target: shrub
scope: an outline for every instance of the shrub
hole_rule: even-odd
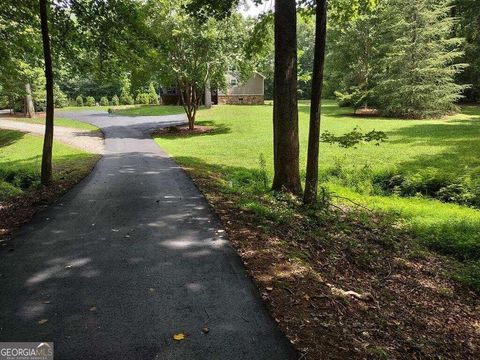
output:
[[[150,95],[147,93],[139,93],[137,96],[135,103],[137,104],[148,105],[150,102]]]
[[[3,201],[15,196],[16,196],[22,193],[22,189],[17,188],[11,184],[4,181],[0,179],[0,201]]]
[[[112,98],[112,106],[118,106],[119,104],[119,99],[117,95],[114,95]]]
[[[334,94],[340,107],[352,107],[355,109],[362,107],[376,107],[375,97],[372,90],[367,90],[360,87],[353,87],[350,89],[350,93],[342,93],[338,91],[335,91]]]
[[[120,97],[120,104],[125,105],[132,105],[134,104],[134,100],[132,96],[128,93],[125,93],[123,92]]]
[[[86,98],[86,106],[95,106],[95,99],[92,97],[90,96]]]
[[[148,102],[148,104],[154,105],[158,105],[159,104],[158,95],[152,82],[151,84],[150,82],[147,96]]]
[[[54,103],[56,108],[61,108],[67,106],[68,106],[68,99],[66,95],[61,91],[60,87],[56,84],[54,86]]]
[[[475,172],[459,178],[454,178],[436,169],[428,168],[412,174],[399,174],[393,171],[374,175],[372,181],[377,193],[389,195],[393,194],[404,197],[421,196],[427,196],[444,202],[453,203],[480,208],[480,180]]]
[[[82,96],[77,96],[76,99],[76,105],[81,107],[82,106],[84,105]]]
[[[108,98],[106,97],[101,97],[100,101],[100,105],[103,106],[108,106],[109,104]]]

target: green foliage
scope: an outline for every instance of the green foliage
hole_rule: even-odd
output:
[[[388,138],[384,131],[380,131],[372,130],[363,134],[356,126],[352,131],[339,136],[334,135],[327,130],[321,134],[321,141],[326,143],[333,144],[338,144],[340,147],[347,148],[357,147],[356,146],[361,143],[367,143],[372,142],[378,146]]]
[[[351,17],[343,13],[334,13],[328,35],[328,53],[326,67],[326,94],[336,93],[341,106],[364,107],[372,107],[380,109],[384,115],[395,117],[422,118],[442,116],[457,110],[455,104],[465,87],[456,84],[455,79],[466,66],[458,63],[462,39],[453,36],[455,20],[450,15],[450,0],[421,0],[417,1],[399,0],[386,0],[370,6],[361,6]]]
[[[313,16],[298,16],[297,25],[298,67],[298,95],[300,99],[309,99],[311,94],[311,83],[313,64],[315,37],[315,22]]]
[[[185,0],[170,2],[158,0],[148,1],[145,10],[146,25],[154,45],[151,52],[154,58],[153,62],[157,62],[157,71],[162,84],[177,84],[181,94],[186,113],[192,126],[195,120],[195,114],[208,82],[213,88],[224,89],[227,87],[225,73],[230,69],[241,72],[249,62],[245,54],[244,48],[246,40],[246,23],[242,16],[234,11],[230,16],[216,18],[206,13],[199,17],[186,10],[191,1]]]
[[[327,40],[327,53],[325,69],[325,95],[332,96],[337,90],[339,99],[344,106],[351,106],[357,108],[377,105],[373,102],[375,97],[372,91],[376,83],[375,76],[381,71],[380,63],[384,55],[380,50],[383,39],[383,29],[378,23],[384,7],[370,4],[358,4],[355,9],[351,9],[347,6],[339,9],[334,6],[331,12],[332,20],[328,29]]]
[[[123,83],[120,97],[119,101],[121,105],[133,105],[135,102],[133,97],[130,93],[130,82],[129,80],[126,76],[123,80]]]
[[[85,105],[91,107],[91,106],[95,106],[96,104],[95,99],[91,96],[87,97],[86,100]]]
[[[460,268],[460,270],[455,273],[454,276],[456,280],[470,287],[476,291],[480,293],[480,261],[470,261]]]
[[[83,97],[79,95],[79,96],[76,97],[76,106],[82,107],[84,105],[83,101]]]
[[[153,105],[158,105],[159,103],[159,98],[154,86],[152,82],[150,82],[148,90],[148,104]]]
[[[126,94],[122,93],[120,97],[120,101],[119,101],[121,105],[133,105],[135,102],[133,96],[129,95],[131,94]]]
[[[100,106],[109,106],[109,102],[107,97],[103,96],[102,98],[101,96],[100,103],[99,101]]]
[[[480,101],[480,25],[480,14],[478,1],[474,0],[454,0],[452,5],[455,7],[452,10],[457,18],[454,28],[455,35],[466,39],[461,49],[465,52],[461,60],[469,65],[460,73],[456,75],[459,83],[470,86],[463,91],[467,101],[472,102],[476,102]]]
[[[120,103],[120,101],[117,95],[114,95],[112,98],[112,106],[118,106]]]
[[[40,183],[40,171],[42,144],[43,139],[39,137],[26,134],[19,132],[7,130],[0,130],[0,201],[19,195],[26,191],[30,191],[36,189]],[[53,149],[53,160],[56,165],[57,171],[54,175],[55,180],[63,179],[67,176],[71,179],[75,178],[79,173],[86,174],[97,157],[94,155],[85,153],[79,150],[61,144],[55,143]]]
[[[148,105],[150,102],[150,94],[148,93],[139,93],[136,98],[135,100],[135,104],[139,104]]]
[[[379,188],[383,194],[394,194],[400,196],[422,196],[431,197],[449,203],[454,203],[474,207],[480,209],[480,184],[479,169],[463,176],[457,177],[433,168],[427,168],[415,173],[400,174],[394,173],[377,174],[372,180],[378,190]]]
[[[480,212],[474,209],[433,199],[430,191],[440,183],[445,184],[442,179],[456,179],[469,172],[471,180],[479,178],[475,168],[480,167],[480,145],[478,135],[480,111],[478,107],[466,107],[462,114],[439,120],[411,120],[376,118],[358,118],[350,115],[352,110],[340,108],[331,101],[324,101],[322,108],[322,129],[338,136],[350,132],[360,124],[365,133],[375,129],[388,134],[388,140],[379,147],[369,142],[355,149],[320,143],[320,152],[323,160],[320,164],[320,177],[328,190],[368,207],[390,214],[406,229],[411,231],[422,244],[437,251],[463,259],[480,256]],[[178,162],[187,167],[195,169],[206,165],[211,166],[228,179],[227,188],[236,193],[244,191],[261,193],[265,191],[262,173],[259,169],[259,154],[263,152],[266,162],[266,169],[270,179],[272,174],[271,124],[272,106],[222,106],[200,110],[198,120],[200,124],[222,128],[211,135],[156,139]],[[379,179],[398,175],[414,179],[417,173],[421,173],[421,181],[415,180],[415,184],[428,183],[428,193],[406,197],[384,191]],[[309,108],[307,104],[299,103],[300,148],[306,149],[308,133]],[[252,202],[248,207],[259,213],[264,211],[263,207]],[[422,174],[421,170],[428,167],[436,168]],[[270,217],[275,220],[276,214],[272,213]],[[246,141],[252,146],[244,147]]]
[[[351,93],[342,93],[339,91],[335,91],[334,94],[338,102],[339,106],[344,107],[351,107],[355,109],[362,107],[366,107],[370,106],[375,103],[374,95],[372,90],[365,90],[357,87],[350,88]]]
[[[454,80],[456,75],[464,66],[455,62],[462,53],[459,49],[461,39],[451,37],[454,21],[449,15],[450,11],[449,0],[441,0],[437,1],[427,0],[412,1],[404,0],[390,0],[384,19],[383,26],[387,33],[387,39],[383,45],[385,54],[383,71],[378,75],[376,92],[381,109],[385,115],[412,118],[421,118],[441,116],[456,110],[454,103],[460,99],[460,93],[464,87],[456,84]]]
[[[68,106],[68,99],[65,93],[63,93],[58,85],[59,84],[54,84],[54,99],[55,107],[58,108],[62,108]]]

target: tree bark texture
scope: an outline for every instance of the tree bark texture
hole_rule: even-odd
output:
[[[323,83],[323,79],[325,58],[326,36],[327,12],[327,0],[318,0],[316,8],[316,29],[313,72],[312,79],[310,116],[308,148],[304,200],[304,204],[310,204],[316,201],[318,189],[318,173],[319,151],[319,143],[321,119],[321,102]]]
[[[274,20],[275,30],[275,60],[274,83],[273,139],[274,145],[274,176],[272,190],[289,192],[297,195],[301,193],[301,187],[299,171],[299,146],[298,123],[297,80],[297,43],[296,20],[296,0],[276,0]]]
[[[49,3],[45,0],[39,0],[39,5],[41,25],[42,38],[44,58],[44,67],[46,82],[46,112],[45,133],[43,147],[41,170],[41,183],[44,185],[49,185],[52,181],[52,157],[54,128],[54,107],[53,84],[53,74],[50,42],[48,24],[48,9]]]
[[[30,83],[26,83],[25,86],[25,116],[30,118],[34,118],[35,116],[35,108],[34,106],[32,92]]]

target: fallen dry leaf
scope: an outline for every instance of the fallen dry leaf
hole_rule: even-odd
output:
[[[185,335],[182,333],[177,333],[179,334],[174,334],[173,337],[173,339],[177,341],[181,341],[185,339]]]

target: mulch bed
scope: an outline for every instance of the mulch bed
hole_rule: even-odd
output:
[[[214,131],[214,127],[195,125],[194,130],[190,130],[187,125],[180,125],[178,126],[172,126],[155,130],[152,134],[152,136],[160,136],[164,137],[173,136],[177,137],[180,136],[185,136],[200,135],[210,133]]]
[[[367,227],[346,213],[339,212],[340,227],[334,227],[328,222],[313,235],[306,224],[277,224],[238,208],[236,195],[222,193],[207,176],[190,173],[197,185],[203,191],[221,219],[229,237],[259,289],[273,317],[304,359],[480,359],[480,296],[448,278],[449,259],[427,253],[417,257],[403,256],[402,243],[411,240],[408,234],[378,220],[378,226]],[[401,249],[394,251],[382,244],[386,236],[395,238]],[[362,245],[357,248],[350,243]],[[344,224],[346,231],[340,230]]]
[[[380,116],[380,112],[378,109],[372,108],[360,108],[355,110],[354,114],[357,116],[371,117],[375,117]]]

